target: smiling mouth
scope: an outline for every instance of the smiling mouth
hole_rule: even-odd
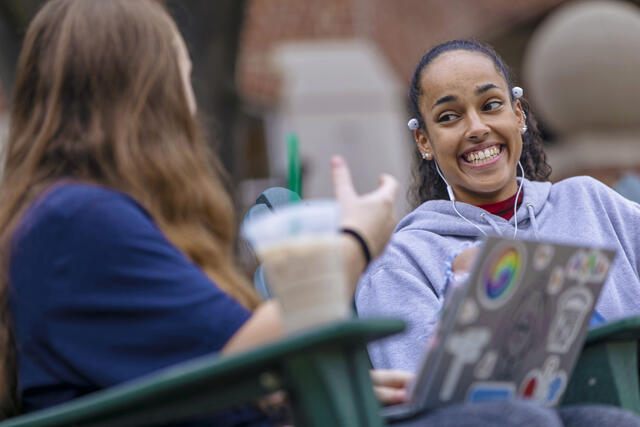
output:
[[[481,165],[490,162],[500,155],[503,149],[501,145],[496,145],[482,149],[468,152],[463,154],[461,157],[464,161],[473,165]]]

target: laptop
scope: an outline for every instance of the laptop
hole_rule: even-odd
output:
[[[387,420],[405,419],[422,412],[455,403],[496,401],[517,397],[534,399],[548,406],[555,406],[560,400],[580,351],[593,310],[615,254],[613,250],[493,237],[487,237],[466,282],[452,289],[446,300],[438,327],[429,343],[406,403],[383,408],[382,414]]]

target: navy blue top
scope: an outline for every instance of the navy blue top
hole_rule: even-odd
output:
[[[29,411],[46,407],[110,386],[195,357],[218,351],[251,315],[240,304],[223,292],[192,262],[168,241],[145,210],[131,198],[123,193],[97,186],[74,183],[58,184],[36,200],[26,211],[13,237],[10,265],[10,306],[15,327],[19,361],[18,382],[24,410]]]

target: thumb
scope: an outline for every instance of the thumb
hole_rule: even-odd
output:
[[[399,187],[397,180],[392,176],[388,174],[382,174],[379,179],[379,184],[378,188],[373,191],[374,196],[375,195],[391,201],[395,200],[396,195]]]
[[[353,185],[350,171],[344,159],[339,156],[333,156],[331,160],[331,166],[335,197],[340,201],[345,201],[353,198],[357,195]]]

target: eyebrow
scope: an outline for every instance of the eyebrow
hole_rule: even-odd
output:
[[[499,87],[492,83],[488,83],[477,88],[476,90],[476,94],[479,95],[491,89],[495,88],[499,89]]]
[[[457,97],[453,95],[447,95],[438,99],[432,106],[432,110],[437,106],[444,103],[453,101],[457,101]],[[492,83],[488,83],[481,86],[476,89],[476,95],[479,95],[489,90],[494,88],[499,89],[499,87]]]
[[[452,95],[447,95],[440,98],[433,104],[432,109],[432,110],[437,106],[444,103],[454,101],[458,100],[456,99],[458,98]]]

